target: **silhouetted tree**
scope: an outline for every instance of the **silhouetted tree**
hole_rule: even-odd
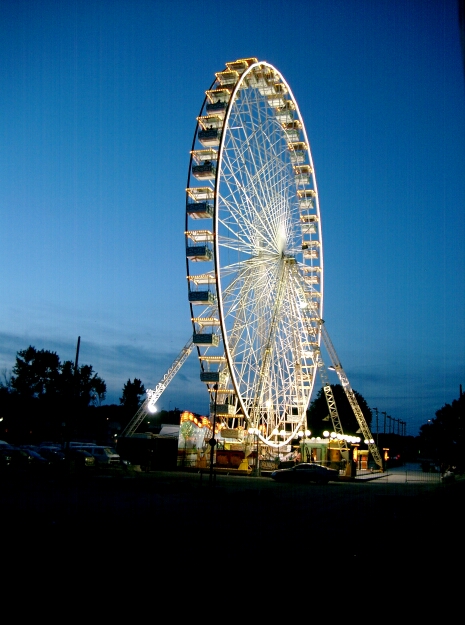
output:
[[[81,365],[76,372],[72,361],[61,362],[57,354],[48,350],[38,350],[30,345],[27,349],[18,351],[8,390],[8,398],[3,396],[5,389],[2,381],[2,391],[0,411],[8,413],[4,429],[8,428],[8,432],[17,438],[27,436],[43,436],[58,440],[62,437],[70,438],[74,426],[84,418],[84,412],[90,407],[100,405],[106,394],[106,384],[93,370],[91,365]]]
[[[29,346],[26,350],[18,350],[11,380],[11,389],[20,396],[26,398],[34,398],[49,403],[64,400],[72,401],[77,400],[80,406],[99,405],[106,395],[106,384],[93,370],[91,365],[82,365],[75,374],[74,365],[70,360],[61,363],[57,353],[46,350],[36,350],[33,346]]]
[[[122,393],[122,397],[120,397],[120,403],[125,409],[129,413],[135,414],[141,405],[142,403],[142,395],[144,395],[146,391],[140,379],[134,378],[133,383],[129,378],[123,387]]]
[[[307,425],[313,436],[321,436],[324,430],[332,431],[333,427],[323,387],[321,388],[307,411]],[[343,388],[339,383],[331,386],[340,420],[343,431],[348,434],[355,434],[359,427],[356,417]],[[372,419],[371,411],[363,397],[356,390],[354,392],[357,401],[367,423],[369,427]]]
[[[446,404],[435,413],[435,418],[420,427],[419,441],[422,455],[430,457],[439,462],[444,469],[451,465],[456,466],[459,471],[465,471],[465,395],[461,394],[457,400],[453,400],[451,404]]]
[[[1,373],[0,380],[0,391],[9,393],[12,392],[11,379],[11,372],[8,372],[6,368],[4,368]]]
[[[60,361],[58,356],[55,352],[51,352],[47,350],[37,350],[30,345],[27,349],[18,351],[16,358],[16,362],[13,368],[13,376],[11,379],[11,385],[15,392],[23,397],[36,398],[44,397],[48,393],[53,394],[57,389],[58,380],[60,373]]]
[[[84,365],[79,368],[77,377],[78,393],[82,404],[86,406],[93,405],[100,405],[101,401],[105,398],[106,392],[106,384],[93,370],[92,365]]]
[[[161,424],[172,425],[180,425],[180,416],[182,411],[176,407],[172,410],[167,411],[162,409],[159,413],[156,413],[157,422],[161,425]],[[201,415],[194,415],[198,417]]]

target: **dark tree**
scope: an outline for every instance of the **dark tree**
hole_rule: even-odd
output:
[[[23,432],[27,432],[32,436],[43,436],[50,438],[70,440],[77,425],[83,420],[85,411],[91,406],[99,405],[106,395],[106,384],[93,370],[91,365],[83,365],[76,370],[71,360],[61,363],[57,353],[46,350],[37,350],[32,345],[26,349],[18,351],[11,379],[11,393],[17,407],[13,416],[10,410],[9,421],[10,431]]]
[[[1,373],[0,384],[0,391],[4,392],[5,393],[11,393],[12,391],[11,378],[12,378],[11,373],[8,373],[7,369],[3,369]]]
[[[106,394],[106,384],[93,370],[92,365],[84,365],[80,367],[79,366],[77,378],[78,390],[81,404],[86,406],[93,405],[100,405],[104,399]]]
[[[11,386],[13,390],[23,397],[34,398],[39,398],[43,397],[48,393],[52,394],[57,391],[58,380],[60,373],[60,361],[58,356],[55,352],[51,352],[47,350],[37,350],[30,345],[27,349],[18,351],[15,364],[13,368],[13,376],[11,379]]]
[[[450,466],[455,466],[460,471],[465,471],[465,395],[461,394],[457,400],[453,400],[451,404],[446,404],[434,414],[437,415],[429,423],[425,424],[420,427],[419,441],[422,454],[439,462],[444,469]]]
[[[129,413],[135,414],[141,405],[142,403],[141,397],[146,393],[145,389],[140,379],[134,378],[133,382],[129,379],[125,384],[122,391],[122,397],[120,397],[120,403],[125,409]]]
[[[307,425],[313,436],[322,436],[323,430],[333,431],[333,426],[323,387],[318,393],[315,399],[311,404],[307,412]],[[331,386],[340,420],[343,431],[347,434],[355,434],[359,428],[357,420],[343,388],[339,383]],[[370,427],[372,416],[371,411],[363,397],[357,391],[353,391],[359,406],[369,427]]]
[[[15,393],[25,398],[35,398],[47,403],[61,401],[78,401],[80,406],[87,406],[99,403],[106,397],[106,384],[93,370],[91,365],[82,365],[75,374],[74,365],[70,360],[61,363],[57,353],[46,350],[37,350],[30,345],[28,348],[17,353],[16,362],[13,368],[13,375],[11,379],[11,387]]]

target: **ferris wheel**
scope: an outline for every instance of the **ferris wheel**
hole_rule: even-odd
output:
[[[211,394],[210,409],[225,427],[251,429],[268,445],[276,447],[287,443],[306,427],[306,412],[315,382],[321,333],[320,323],[323,310],[323,257],[320,213],[315,173],[305,126],[295,98],[283,75],[269,63],[248,58],[227,63],[207,91],[197,121],[190,157],[186,197],[186,261],[189,299],[193,329],[193,345],[200,361],[200,377]]]

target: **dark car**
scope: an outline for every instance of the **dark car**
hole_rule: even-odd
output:
[[[27,451],[14,446],[8,446],[2,445],[0,448],[1,463],[3,468],[7,468],[11,471],[16,472],[22,472],[28,469],[30,464],[30,457]]]
[[[39,470],[45,470],[52,466],[53,462],[45,458],[33,449],[29,448],[23,448],[29,455],[29,463],[31,468]]]
[[[300,463],[292,467],[283,469],[278,469],[271,474],[272,479],[279,482],[304,483],[314,482],[318,484],[326,484],[330,481],[337,481],[339,477],[338,471],[334,469],[315,463]]]
[[[56,468],[60,468],[65,466],[65,460],[66,462],[65,454],[60,450],[55,448],[42,446],[38,448],[38,453],[50,463],[52,467]]]
[[[95,458],[88,452],[83,449],[69,448],[64,453],[65,457],[68,462],[70,469],[81,470],[94,468],[96,464]]]
[[[11,465],[12,461],[11,447],[8,445],[0,445],[0,471],[5,471],[9,469]]]

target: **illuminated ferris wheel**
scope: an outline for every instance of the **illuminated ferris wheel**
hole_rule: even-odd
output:
[[[296,101],[288,84],[280,72],[268,63],[249,58],[229,63],[216,76],[204,99],[197,121],[190,158],[186,198],[186,259],[189,299],[193,328],[193,345],[200,361],[200,377],[211,394],[211,410],[226,428],[242,428],[254,431],[271,447],[286,444],[306,427],[306,412],[315,382],[320,341],[323,300],[323,263],[321,224],[316,179],[306,130]]]

